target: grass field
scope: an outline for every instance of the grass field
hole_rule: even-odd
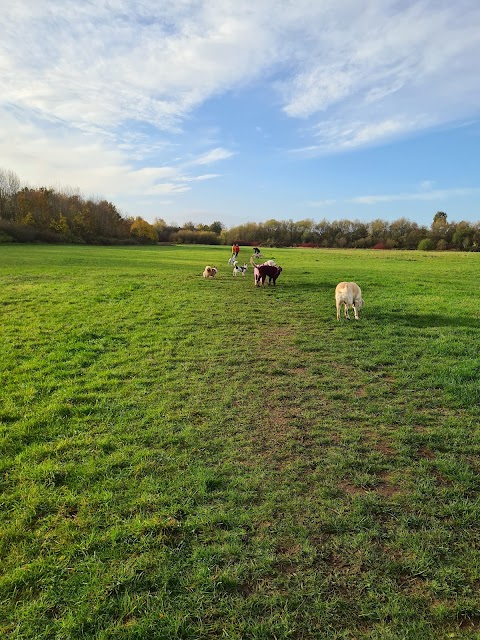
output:
[[[226,247],[70,247],[0,245],[0,421],[1,437],[0,584],[0,629],[3,637],[21,639],[325,639],[407,639],[480,638],[480,461],[479,254],[279,249],[265,251],[284,267],[276,288],[254,289],[252,272],[233,278]],[[365,303],[359,322],[335,321],[334,287],[341,280],[355,280],[362,287]],[[200,277],[206,263],[220,267],[215,281]]]

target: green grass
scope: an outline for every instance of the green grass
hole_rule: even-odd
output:
[[[276,288],[254,289],[252,272],[233,278],[226,247],[112,247],[4,246],[0,246],[0,427],[1,431],[0,590],[0,628],[4,637],[19,639],[324,639],[431,639],[480,637],[479,373],[478,332],[480,317],[478,290],[479,254],[276,249],[265,252],[284,267]],[[334,287],[341,280],[356,280],[366,301],[359,322],[335,321]],[[215,264],[220,270],[215,281],[201,278],[205,264]]]

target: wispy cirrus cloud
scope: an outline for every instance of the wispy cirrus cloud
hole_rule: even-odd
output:
[[[344,152],[348,150],[389,140],[402,134],[408,134],[415,130],[427,125],[420,116],[412,120],[401,118],[396,119],[391,118],[376,122],[375,121],[365,122],[351,121],[347,124],[343,121],[325,121],[312,128],[312,136],[316,142],[305,147],[293,149],[293,153],[309,155]]]
[[[205,165],[220,161],[232,157],[235,153],[226,149],[222,148],[216,148],[207,152],[192,160],[191,160],[186,164],[193,165]]]
[[[480,110],[479,82],[473,61],[480,54],[480,38],[476,28],[480,15],[480,6],[467,0],[455,8],[445,2],[435,3],[425,1],[400,4],[394,2],[353,4],[339,3],[337,9],[326,13],[317,39],[309,41],[311,56],[303,59],[297,73],[282,84],[286,113],[291,116],[310,120],[312,142],[299,150],[312,154],[341,151],[377,144],[416,133],[444,123],[466,118]],[[444,34],[446,47],[439,47],[435,34]]]
[[[191,179],[191,180],[196,181],[204,181],[214,179],[222,176],[220,175],[222,174],[201,174],[203,175],[196,176],[192,178]]]
[[[70,1],[51,1],[20,0],[2,12],[2,43],[0,51],[4,81],[2,88],[4,100],[85,129],[89,127],[113,127],[128,119],[148,122],[162,129],[177,131],[184,117],[210,97],[253,78],[270,59],[269,51],[276,48],[272,33],[262,27],[262,21],[249,18],[249,11],[218,2],[157,2],[146,0],[140,4],[129,0],[120,0],[114,4],[105,1],[88,5]]]
[[[393,194],[363,195],[348,199],[347,202],[359,204],[371,205],[383,203],[402,201],[443,200],[454,197],[459,197],[468,196],[474,194],[480,194],[480,188],[456,188],[452,189],[442,189],[420,192]]]
[[[294,147],[299,157],[344,152],[405,138],[429,129],[478,117],[480,113],[480,82],[477,66],[480,50],[480,4],[471,0],[409,0],[312,2],[307,0],[279,4],[274,0],[259,0],[254,3],[235,3],[229,0],[121,0],[84,3],[73,0],[18,0],[2,7],[2,36],[0,40],[0,155],[3,163],[31,181],[71,183],[84,190],[118,196],[142,193],[170,193],[175,196],[200,187],[202,182],[221,174],[198,173],[200,167],[222,162],[237,154],[241,160],[244,129],[236,129],[239,112],[223,113],[221,99],[235,94],[254,99],[252,89],[260,90],[269,110],[287,122],[295,134],[282,139],[282,131],[276,130],[275,148]],[[210,118],[197,118],[215,100],[218,108]],[[202,126],[217,133],[200,146]],[[196,135],[185,135],[190,127]]]
[[[114,197],[123,191],[131,195],[179,195],[192,189],[191,183],[206,181],[221,177],[220,173],[195,173],[195,166],[188,166],[178,159],[169,165],[136,167],[134,162],[120,149],[92,136],[85,137],[79,132],[62,129],[46,134],[33,123],[26,121],[20,125],[8,114],[0,123],[0,158],[9,154],[13,165],[22,167],[22,179],[27,175],[32,185],[43,185],[59,187],[72,186],[90,194],[104,194],[109,197]],[[48,161],[38,162],[47,147],[48,149]]]
[[[336,124],[346,147],[362,145],[376,139],[478,112],[480,101],[475,60],[480,52],[480,39],[477,26],[480,19],[480,5],[469,0],[459,0],[454,6],[444,1],[421,0],[400,5],[395,0],[356,2],[340,0],[334,5],[298,0],[279,9],[274,0],[262,0],[250,6],[216,0],[173,2],[119,0],[114,4],[104,1],[89,5],[68,0],[19,0],[3,8],[0,50],[2,100],[82,129],[96,132],[113,128],[129,119],[147,122],[161,129],[175,132],[194,109],[212,97],[262,80],[280,93],[285,113],[292,118],[320,118]],[[322,139],[322,127],[312,131]],[[399,123],[403,125],[389,128],[386,123]],[[416,113],[426,114],[419,122]],[[364,125],[351,127],[351,121]]]
[[[186,192],[191,189],[188,185],[180,183],[176,183],[161,182],[163,183],[153,184],[149,185],[148,188],[142,189],[142,194],[151,195],[172,195]]]
[[[480,194],[480,188],[462,188],[440,189],[432,189],[433,181],[425,181],[420,184],[421,190],[401,193],[379,194],[371,194],[356,196],[349,198],[312,200],[305,203],[308,207],[319,208],[327,207],[338,204],[346,204],[373,205],[398,202],[427,201],[444,201],[450,198],[459,198],[473,195]]]

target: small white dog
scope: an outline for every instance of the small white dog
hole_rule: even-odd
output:
[[[228,264],[233,265],[236,263],[235,257],[232,255],[228,261]]]
[[[336,286],[335,293],[337,320],[340,320],[340,312],[342,304],[344,305],[344,311],[345,317],[348,321],[350,319],[348,310],[351,306],[354,311],[355,319],[359,320],[358,310],[363,306],[364,302],[362,298],[362,293],[360,288],[355,282],[341,282]]]
[[[217,267],[211,266],[206,266],[203,272],[203,277],[206,278],[214,278],[218,271]]]
[[[244,277],[248,266],[245,262],[243,266],[239,265],[237,261],[234,262],[233,276],[237,276],[237,274],[241,273]]]

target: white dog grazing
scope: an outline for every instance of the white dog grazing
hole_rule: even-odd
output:
[[[341,282],[336,286],[335,293],[337,320],[340,320],[340,313],[341,305],[344,304],[344,309],[345,319],[350,320],[348,310],[351,306],[354,310],[355,319],[359,320],[358,311],[364,304],[360,287],[355,282]]]
[[[228,262],[230,265],[234,265],[236,262],[235,258],[233,255],[229,258]]]
[[[203,272],[203,277],[206,278],[214,278],[218,271],[219,270],[215,267],[210,266],[206,266]]]
[[[239,273],[241,273],[244,277],[248,266],[245,262],[243,266],[238,265],[237,261],[234,262],[233,276],[235,276]]]

